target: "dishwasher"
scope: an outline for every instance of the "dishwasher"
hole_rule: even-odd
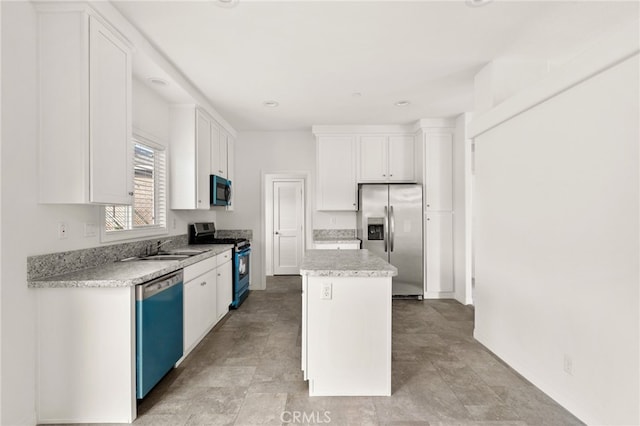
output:
[[[183,271],[168,274],[136,287],[136,399],[142,399],[155,386],[183,355]]]

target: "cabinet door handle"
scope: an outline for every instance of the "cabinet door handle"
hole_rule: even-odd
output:
[[[208,283],[205,281],[204,281],[199,285],[204,286]]]
[[[219,277],[222,275],[219,273],[216,275]]]
[[[135,194],[133,193],[135,192],[132,191],[128,192],[129,197],[130,196],[133,196]]]

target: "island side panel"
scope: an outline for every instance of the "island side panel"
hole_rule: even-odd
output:
[[[114,288],[49,288],[37,289],[38,320],[38,423],[131,423],[136,416],[135,381],[135,308],[134,287]]]
[[[302,278],[302,291],[301,295],[302,299],[302,313],[301,336],[301,367],[303,372],[303,376],[304,380],[308,380],[307,373],[307,307],[308,276],[304,275]]]
[[[307,333],[306,337],[307,353],[307,376],[309,380],[309,395],[314,396],[336,395],[355,396],[387,396],[391,394],[391,277],[321,277],[309,276],[307,280],[306,297]],[[332,286],[330,299],[323,298],[323,288],[326,284]]]

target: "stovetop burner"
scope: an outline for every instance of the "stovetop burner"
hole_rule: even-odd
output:
[[[189,225],[188,232],[189,244],[233,244],[236,250],[250,245],[249,241],[245,238],[215,238],[215,226],[213,222],[208,223],[204,222],[202,223],[194,223]]]

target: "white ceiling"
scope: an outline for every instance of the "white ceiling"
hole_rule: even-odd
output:
[[[421,118],[454,116],[473,109],[473,78],[485,64],[496,58],[547,60],[554,64],[564,62],[608,32],[638,18],[638,1],[495,1],[483,7],[469,8],[463,0],[437,1],[292,1],[241,0],[235,8],[221,8],[213,1],[113,1],[114,6],[156,46],[201,91],[236,130],[283,130],[306,129],[315,124],[404,124]],[[268,100],[279,101],[279,108],[265,108],[262,103]],[[412,103],[403,109],[393,105],[397,100],[408,100]]]

